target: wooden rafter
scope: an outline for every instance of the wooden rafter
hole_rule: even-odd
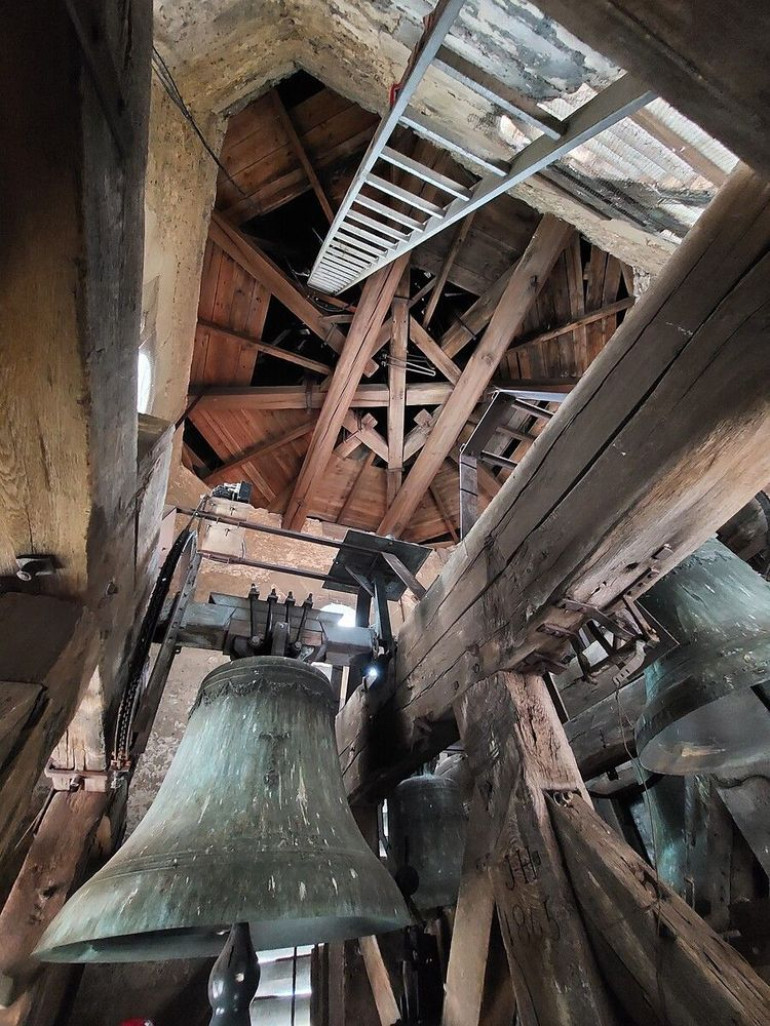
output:
[[[460,222],[455,233],[450,247],[439,271],[433,283],[433,290],[426,308],[423,320],[423,325],[427,330],[429,326],[448,279],[450,272],[472,226],[475,214],[472,213]]]
[[[330,383],[306,457],[284,514],[284,526],[290,529],[298,529],[304,521],[308,511],[312,490],[325,469],[365,367],[371,358],[371,352],[401,277],[407,258],[402,258],[368,279],[364,286],[356,313]]]
[[[396,498],[389,508],[379,527],[380,533],[399,535],[404,529],[438,470],[454,444],[460,431],[488,386],[500,361],[548,277],[555,262],[567,243],[571,229],[558,219],[545,215],[510,279],[481,340],[471,356],[458,382],[440,412],[430,436],[423,448]]]
[[[331,223],[334,219],[334,212],[303,144],[297,132],[290,115],[281,99],[277,89],[272,90],[272,99],[276,115],[286,135],[295,154],[303,168],[310,184],[327,219]]]
[[[245,271],[268,288],[273,296],[296,316],[315,334],[337,352],[341,352],[345,344],[345,335],[334,325],[326,322],[324,316],[272,260],[220,213],[214,210],[209,230],[209,238],[223,250]],[[365,369],[366,374],[374,373],[378,366],[370,360]]]
[[[460,380],[461,370],[457,365],[434,340],[425,328],[413,315],[410,319],[410,330],[412,339],[414,343],[441,374],[454,385]]]
[[[494,284],[475,300],[471,306],[444,334],[441,339],[441,347],[448,356],[453,357],[475,338],[488,324],[501,298],[516,267],[515,263],[511,268],[507,269]]]
[[[199,317],[198,324],[210,332],[245,342],[259,352],[296,365],[323,375],[328,375],[332,370],[331,366],[275,345],[266,343],[248,334],[225,327]]]
[[[430,495],[439,512],[441,517],[452,540],[456,544],[459,540],[456,525],[453,519],[446,508],[437,490],[432,485],[427,489]]]
[[[279,434],[265,440],[251,447],[207,475],[204,479],[205,483],[211,487],[224,482],[237,470],[241,468],[244,464],[263,457],[279,449],[289,442],[294,441],[307,435],[312,431],[315,421],[315,417],[311,417],[301,423]]]
[[[543,331],[535,335],[514,340],[510,348],[514,349],[528,345],[533,345],[554,339],[586,326],[605,319],[631,308],[635,302],[634,297],[626,297],[621,299],[610,302],[596,310],[583,314],[572,320],[556,327]]]
[[[375,454],[371,449],[360,463],[360,467],[350,487],[342,507],[337,517],[337,522],[344,522],[352,503],[361,483],[362,479],[366,472],[372,465],[375,458]]]
[[[434,417],[428,410],[422,409],[415,416],[415,425],[412,429],[406,436],[404,440],[404,460],[405,462],[412,458],[421,449],[430,433]]]

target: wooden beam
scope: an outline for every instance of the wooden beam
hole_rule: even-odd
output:
[[[765,4],[720,3],[712,0],[694,6],[691,1],[677,4],[674,8],[657,0],[591,0],[576,7],[570,0],[541,0],[539,8],[585,42],[652,85],[662,97],[763,174],[770,177],[770,112],[762,86],[762,70],[766,59],[765,43],[770,34],[770,8]]]
[[[633,992],[621,984],[626,976],[634,980],[654,1016],[671,1026],[702,1026],[703,1022],[760,1026],[770,1021],[770,989],[727,942],[721,939],[679,896],[661,882],[653,870],[577,794],[558,800],[550,796],[546,800],[579,906],[592,936],[601,938],[600,951],[610,947],[613,959],[606,964],[606,977],[620,1002],[635,1019],[640,1010]],[[624,969],[623,975],[612,971],[618,961]]]
[[[207,330],[216,334],[246,342],[257,351],[315,372],[325,376],[331,373],[333,368],[329,365],[275,345],[266,343],[257,338],[242,332],[216,324],[199,317],[198,324]]]
[[[410,320],[411,337],[415,344],[439,372],[453,384],[457,384],[461,376],[461,370],[456,364],[433,339],[424,327],[412,316]]]
[[[611,770],[636,755],[634,728],[646,702],[644,679],[640,678],[597,702],[566,723],[565,729],[582,774],[587,779]]]
[[[252,460],[257,460],[279,449],[288,443],[303,437],[311,432],[315,423],[316,418],[312,417],[278,435],[273,436],[245,450],[237,456],[231,459],[207,475],[203,479],[207,486],[212,487],[220,483],[224,483],[233,472]]]
[[[453,358],[488,325],[515,269],[515,263],[504,272],[492,286],[474,301],[467,311],[445,332],[440,341],[441,347],[448,356]]]
[[[675,154],[691,168],[716,186],[721,187],[729,175],[695,145],[659,119],[647,108],[639,111],[629,118]]]
[[[423,318],[423,326],[427,331],[444,289],[453,265],[472,226],[475,213],[471,213],[459,223],[448,252],[436,277],[432,283],[432,293]]]
[[[394,1026],[401,1021],[400,1011],[383,957],[377,937],[370,936],[361,938],[358,943],[364,962],[381,1026]]]
[[[295,128],[290,115],[280,97],[278,91],[275,87],[271,93],[273,104],[277,118],[283,129],[295,154],[302,166],[327,220],[331,224],[334,219],[334,212],[302,142]]]
[[[107,807],[109,791],[99,793],[82,791],[72,793],[56,791],[36,831],[28,853],[0,916],[0,972],[13,983],[11,998],[3,1002],[4,1010],[0,1012],[0,1022],[25,1023],[39,998],[32,984],[48,969],[31,957],[44,931],[62,907],[68,896],[80,883],[89,851],[89,843]]]
[[[343,422],[344,427],[358,438],[362,444],[371,450],[383,461],[388,461],[388,444],[384,437],[376,429],[376,419],[369,414],[360,417],[349,411]]]
[[[495,909],[494,895],[487,868],[492,839],[489,818],[481,794],[475,790],[471,804],[461,881],[454,919],[445,987],[441,1026],[483,1026],[481,1018],[492,925]]]
[[[435,417],[428,411],[424,409],[419,411],[415,416],[415,426],[406,436],[404,442],[404,460],[405,462],[412,458],[424,444],[429,434]]]
[[[494,376],[496,368],[540,291],[568,239],[571,228],[547,214],[540,223],[509,281],[484,335],[471,356],[460,378],[440,412],[432,431],[394,502],[390,506],[378,528],[379,533],[397,536],[402,533],[438,470],[454,444],[461,429]]]
[[[297,385],[293,386],[229,387],[209,387],[199,392],[196,407],[215,409],[271,410],[292,409],[304,410],[319,409],[323,406],[328,390],[328,385]],[[451,392],[452,386],[444,382],[409,384],[406,390],[406,406],[429,406],[442,404]],[[389,399],[387,385],[363,384],[354,389],[349,408],[387,408]],[[526,390],[528,382],[513,382],[514,387]]]
[[[364,285],[353,322],[327,391],[310,445],[283,518],[284,527],[297,530],[305,520],[312,490],[325,470],[334,447],[346,413],[350,406],[380,329],[395,292],[408,259],[406,255],[369,277]]]
[[[277,300],[296,316],[314,333],[338,353],[342,352],[345,342],[345,335],[334,325],[326,322],[324,316],[272,260],[258,248],[254,242],[241,232],[220,213],[213,210],[209,233],[209,238],[233,259],[237,265],[266,287]],[[377,365],[369,360],[364,371],[368,375],[377,370]]]
[[[454,544],[457,544],[459,537],[457,532],[456,525],[443,502],[437,490],[431,485],[428,490],[431,497],[434,503],[437,507],[440,515]]]
[[[388,383],[389,399],[387,424],[388,436],[387,479],[387,506],[391,503],[401,486],[403,474],[406,385],[406,365],[410,333],[409,326],[410,322],[408,308],[409,280],[409,264],[407,262],[399,290],[400,294],[395,296],[391,305],[392,324],[388,368]]]
[[[425,725],[442,723],[458,693],[501,666],[516,667],[529,657],[561,653],[564,642],[539,629],[544,623],[574,630],[581,618],[558,605],[564,597],[609,609],[626,593],[639,594],[691,552],[764,486],[770,475],[767,331],[770,325],[770,185],[744,168],[734,174],[640,303],[628,317],[472,530],[399,633],[394,673],[395,688],[371,697],[366,722],[358,719],[361,709],[351,701],[341,713],[338,729],[348,792],[354,796],[393,784],[418,755],[423,760],[434,749]],[[386,767],[366,741],[380,730],[375,701],[399,742],[390,747]]]
[[[453,706],[473,776],[476,793],[481,794],[496,844],[487,863],[521,1021],[553,1026],[583,1026],[588,1023],[612,1026],[616,1021],[578,911],[546,805],[546,794],[553,790],[574,790],[588,800],[574,759],[543,680],[533,675],[498,673],[469,689]]]
[[[511,345],[510,349],[515,349],[548,341],[564,335],[584,326],[629,309],[635,304],[635,297],[626,297],[603,306],[597,310],[592,311],[554,328],[539,333],[533,336],[515,339]]]

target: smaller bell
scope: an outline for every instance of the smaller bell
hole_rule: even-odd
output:
[[[388,831],[390,852],[395,868],[396,879],[410,896],[415,906],[422,911],[454,905],[457,900],[460,882],[467,826],[458,785],[446,776],[424,775],[406,779],[398,785],[388,800]]]
[[[711,539],[658,582],[639,602],[680,644],[645,669],[647,702],[636,727],[636,750],[643,767],[661,773],[679,775],[735,771],[770,752],[770,585],[748,565],[718,541]]]

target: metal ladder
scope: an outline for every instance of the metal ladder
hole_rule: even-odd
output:
[[[629,74],[622,77],[562,121],[522,102],[503,85],[442,45],[465,0],[440,0],[409,62],[402,84],[392,97],[391,109],[379,125],[319,251],[307,284],[313,289],[337,295],[502,194],[656,98],[656,94]],[[543,132],[505,165],[473,154],[459,138],[433,126],[431,121],[408,104],[430,65],[455,78],[517,120]],[[397,126],[408,127],[431,142],[470,161],[480,168],[483,176],[469,189],[388,145]],[[379,165],[394,166],[421,182],[420,193],[395,184],[383,175]],[[435,201],[420,194],[424,184],[443,197]]]

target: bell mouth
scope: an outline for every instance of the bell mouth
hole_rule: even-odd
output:
[[[219,928],[183,928],[80,941],[35,950],[34,957],[41,961],[67,963],[123,963],[216,957],[222,950],[230,931],[230,925]],[[347,940],[399,930],[406,924],[405,917],[394,916],[390,917],[357,916],[274,920],[249,923],[251,940],[255,950],[260,951]]]
[[[637,725],[636,732],[638,758],[646,769],[663,774],[684,775],[700,773],[713,773],[727,778],[761,759],[766,759],[770,748],[770,713],[761,685],[758,693],[751,687],[722,696],[671,721],[671,709],[664,706],[658,711],[654,703],[644,712]]]

